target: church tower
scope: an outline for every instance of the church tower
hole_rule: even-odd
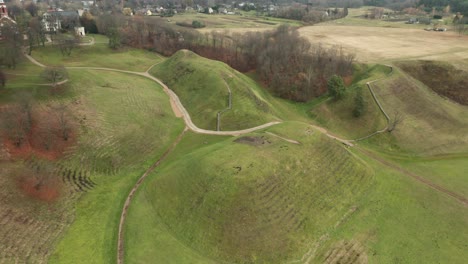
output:
[[[7,7],[5,3],[4,4],[4,0],[0,0],[0,18],[4,17],[8,17]]]

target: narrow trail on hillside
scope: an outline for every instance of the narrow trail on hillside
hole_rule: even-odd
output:
[[[259,130],[281,123],[280,121],[275,121],[254,127],[241,130],[227,131],[217,131],[202,129],[196,126],[193,122],[188,112],[180,101],[179,97],[160,80],[149,73],[149,70],[156,65],[160,63],[159,62],[149,67],[145,72],[138,72],[111,68],[101,67],[89,67],[85,66],[65,67],[67,69],[79,69],[98,70],[118,72],[136,75],[145,77],[152,80],[156,82],[162,86],[165,93],[169,95],[173,111],[176,116],[182,115],[187,127],[191,130],[197,133],[203,134],[216,135],[224,135],[237,136],[243,134],[250,133]],[[36,65],[43,68],[47,67],[47,66],[39,62],[29,55],[28,54],[24,54],[26,58]]]
[[[152,68],[161,62],[152,65],[144,72],[139,72],[109,68],[101,67],[65,67],[68,69],[75,69],[94,70],[118,72],[140,76],[150,79],[163,87],[163,90],[169,97],[172,109],[174,113],[177,117],[182,117],[186,126],[183,131],[161,157],[140,177],[131,190],[127,197],[122,210],[119,223],[117,253],[117,264],[124,264],[124,226],[129,207],[136,192],[147,177],[174,149],[183,137],[188,129],[196,133],[212,135],[223,135],[236,136],[256,131],[281,123],[280,121],[274,121],[258,126],[246,129],[233,131],[218,131],[201,129],[194,124],[188,112],[181,102],[178,96],[160,80],[149,73]],[[397,165],[378,156],[370,151],[360,147],[356,147],[358,151],[367,156],[390,168],[395,170],[437,191],[448,195],[464,206],[468,206],[468,199],[462,196],[436,184],[425,178],[402,168]],[[379,79],[367,82],[366,84],[380,110],[385,116],[387,123],[386,127],[362,138],[356,139],[344,139],[336,136],[328,132],[325,128],[313,125],[310,126],[328,137],[338,141],[348,147],[355,147],[356,142],[366,139],[380,133],[387,131],[391,121],[389,117],[378,100],[372,89],[372,84],[387,77],[387,76]],[[29,55],[23,54],[34,64],[43,68],[47,66],[39,62]],[[293,139],[286,138],[270,133],[272,135],[296,145],[301,143]],[[393,67],[385,64],[391,69],[390,74],[393,72]]]
[[[179,135],[173,143],[163,154],[139,179],[135,184],[129,193],[124,204],[121,214],[119,224],[118,236],[117,255],[117,264],[124,264],[124,227],[126,218],[130,204],[136,192],[147,177],[155,168],[159,166],[164,159],[171,153],[182,139],[187,130],[186,126],[180,135]]]

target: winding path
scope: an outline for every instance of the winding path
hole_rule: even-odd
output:
[[[189,129],[196,133],[214,135],[224,135],[237,136],[243,134],[250,133],[282,122],[277,121],[264,124],[259,126],[246,129],[233,131],[216,131],[201,129],[194,124],[188,112],[181,102],[178,96],[161,81],[149,73],[151,68],[158,64],[158,63],[152,65],[144,72],[138,72],[102,67],[65,67],[68,69],[86,69],[119,72],[141,76],[152,80],[162,86],[165,93],[168,94],[174,114],[178,117],[182,117],[186,125],[185,129],[177,138],[169,149],[143,174],[132,188],[125,201],[121,214],[119,223],[117,247],[117,264],[124,264],[124,227],[129,206],[136,192],[150,172],[152,172],[172,151],[180,141],[187,130]],[[40,67],[44,68],[47,66],[39,62],[29,55],[25,53],[24,56],[34,64]]]
[[[281,123],[280,121],[270,122],[259,126],[241,130],[229,131],[217,131],[202,129],[196,126],[193,122],[188,112],[181,102],[178,96],[160,80],[149,73],[150,69],[159,63],[156,63],[148,68],[145,72],[139,72],[101,67],[65,67],[68,69],[85,69],[107,71],[118,72],[140,76],[153,80],[162,86],[165,93],[168,94],[174,114],[178,117],[182,117],[185,123],[186,127],[173,143],[169,149],[142,175],[133,187],[127,197],[122,210],[119,223],[117,253],[117,264],[124,264],[124,226],[129,207],[136,192],[150,172],[154,170],[172,151],[180,141],[185,133],[189,129],[196,133],[212,135],[225,135],[236,136],[256,131]],[[379,157],[364,148],[356,147],[359,151],[386,166],[394,169],[437,191],[441,192],[452,197],[465,206],[468,206],[468,199],[449,190],[435,184],[425,178],[408,171]],[[390,121],[389,117],[376,97],[370,84],[383,79],[381,78],[366,83],[375,101],[387,120],[387,126],[381,130],[375,132],[367,136],[358,139],[350,140],[340,138],[331,134],[325,129],[318,126],[310,125],[315,129],[329,137],[338,141],[349,147],[355,147],[353,143],[387,131]],[[47,66],[39,62],[29,55],[24,54],[31,62],[40,67],[45,67]],[[270,133],[272,135],[280,138],[294,144],[300,144],[299,142]],[[390,74],[394,71],[392,66],[387,65],[391,70]]]
[[[280,121],[275,121],[254,127],[241,130],[227,131],[217,131],[202,129],[196,126],[193,122],[188,112],[181,102],[178,96],[170,89],[160,80],[147,72],[155,65],[152,65],[147,71],[143,72],[139,72],[116,69],[103,67],[85,67],[87,66],[79,67],[80,66],[72,67],[65,67],[68,69],[84,69],[108,71],[119,72],[123,73],[136,75],[148,78],[156,82],[162,86],[164,91],[170,98],[173,111],[175,115],[181,114],[187,127],[191,130],[196,133],[214,135],[224,135],[237,136],[243,134],[250,133],[259,130],[281,123]],[[26,54],[24,54],[30,61],[40,67],[45,67],[47,66],[39,62],[30,56]]]

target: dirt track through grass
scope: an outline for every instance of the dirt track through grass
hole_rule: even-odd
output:
[[[168,156],[181,140],[183,136],[187,130],[187,126],[180,135],[176,139],[169,149],[143,174],[131,190],[129,194],[126,199],[120,218],[119,224],[117,252],[117,263],[120,264],[124,263],[123,258],[124,260],[124,226],[129,206],[136,192],[141,185],[145,179],[155,168],[159,166],[164,159]]]
[[[443,193],[450,196],[466,207],[468,206],[468,199],[461,195],[447,189],[436,184],[425,178],[414,173],[404,169],[399,166],[384,159],[380,157],[374,153],[368,150],[361,148],[356,148],[361,152],[367,156],[371,158],[388,167],[398,171],[405,175],[410,177],[427,186],[435,190]]]

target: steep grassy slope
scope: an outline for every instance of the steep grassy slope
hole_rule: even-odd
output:
[[[461,69],[458,69],[448,63],[431,61],[412,61],[408,62],[402,62],[397,64],[399,67],[414,78],[420,81],[437,93],[456,102],[464,105],[468,105],[468,80],[466,77],[468,76],[468,72]]]
[[[468,214],[465,206],[443,193],[438,192],[402,173],[389,168],[357,151],[355,152],[376,170],[375,183],[367,195],[357,203],[358,209],[351,215],[334,231],[328,233],[324,240],[320,243],[311,263],[340,263],[344,264],[369,263],[464,263],[467,258],[466,245]],[[458,169],[451,168],[446,174]],[[461,171],[467,166],[458,167]],[[424,170],[416,170],[423,174]]]
[[[436,94],[423,84],[405,74],[396,68],[395,73],[390,77],[375,84],[374,90],[384,108],[393,120],[396,116],[400,116],[401,122],[391,134],[382,135],[370,140],[370,142],[380,144],[385,141],[383,138],[388,139],[387,150],[398,149],[421,155],[429,155],[468,151],[468,110],[467,106],[457,104],[443,98]]]
[[[354,206],[359,197],[370,187],[373,172],[344,148],[306,125],[298,123],[287,123],[268,130],[273,134],[301,141],[300,145],[290,143],[276,136],[265,133],[257,133],[223,141],[194,151],[175,160],[153,175],[138,194],[131,208],[127,226],[126,262],[140,263],[155,259],[163,259],[166,263],[219,262],[226,261],[240,263],[279,263],[286,260],[300,259],[325,231],[333,227]],[[149,226],[138,225],[142,218]]]
[[[354,84],[347,87],[345,97],[339,101],[331,99],[324,101],[313,108],[310,112],[311,116],[322,126],[336,134],[348,139],[357,139],[368,135],[378,130],[383,129],[386,125],[386,120],[379,109],[365,83],[374,80],[381,78],[385,78],[390,71],[387,66],[379,65],[361,65],[355,69]],[[359,89],[361,89],[365,107],[364,113],[359,117],[353,117],[353,111],[355,104],[355,96]]]
[[[73,87],[83,96],[80,97],[86,116],[86,129],[73,155],[61,163],[70,168],[90,169],[93,180],[96,182],[96,187],[83,197],[76,206],[77,217],[56,248],[50,262],[55,263],[101,263],[112,262],[116,255],[116,236],[120,214],[126,196],[138,178],[170,145],[183,128],[183,121],[174,117],[167,96],[157,84],[146,79],[125,74],[111,73],[102,74],[94,71],[73,72],[73,77],[82,80]]]
[[[210,60],[199,56],[189,51],[183,50],[178,52],[164,62],[156,66],[151,70],[151,74],[163,80],[169,87],[175,91],[190,114],[195,124],[201,128],[215,130],[217,125],[217,113],[227,108],[229,99],[228,92],[228,87],[232,92],[232,109],[225,112],[221,115],[220,130],[234,130],[252,127],[274,120],[274,110],[268,102],[265,95],[252,80],[234,70],[225,64],[221,62]]]
[[[120,213],[124,199],[136,180],[166,149],[183,128],[183,122],[173,115],[168,97],[157,84],[144,78],[119,73],[91,71],[70,71],[69,87],[64,93],[54,94],[49,93],[50,87],[44,86],[26,86],[16,83],[16,79],[10,81],[0,95],[0,106],[10,102],[18,91],[29,90],[35,98],[35,109],[48,109],[48,105],[63,103],[69,108],[77,136],[77,144],[71,148],[58,160],[50,161],[39,158],[28,157],[23,160],[10,160],[4,152],[3,140],[0,138],[0,232],[0,263],[106,263],[115,257],[116,231]],[[47,203],[28,196],[19,188],[17,174],[39,171],[43,168],[51,168],[51,178],[59,183],[61,195],[57,201]],[[18,69],[17,74],[28,74],[26,66]]]

